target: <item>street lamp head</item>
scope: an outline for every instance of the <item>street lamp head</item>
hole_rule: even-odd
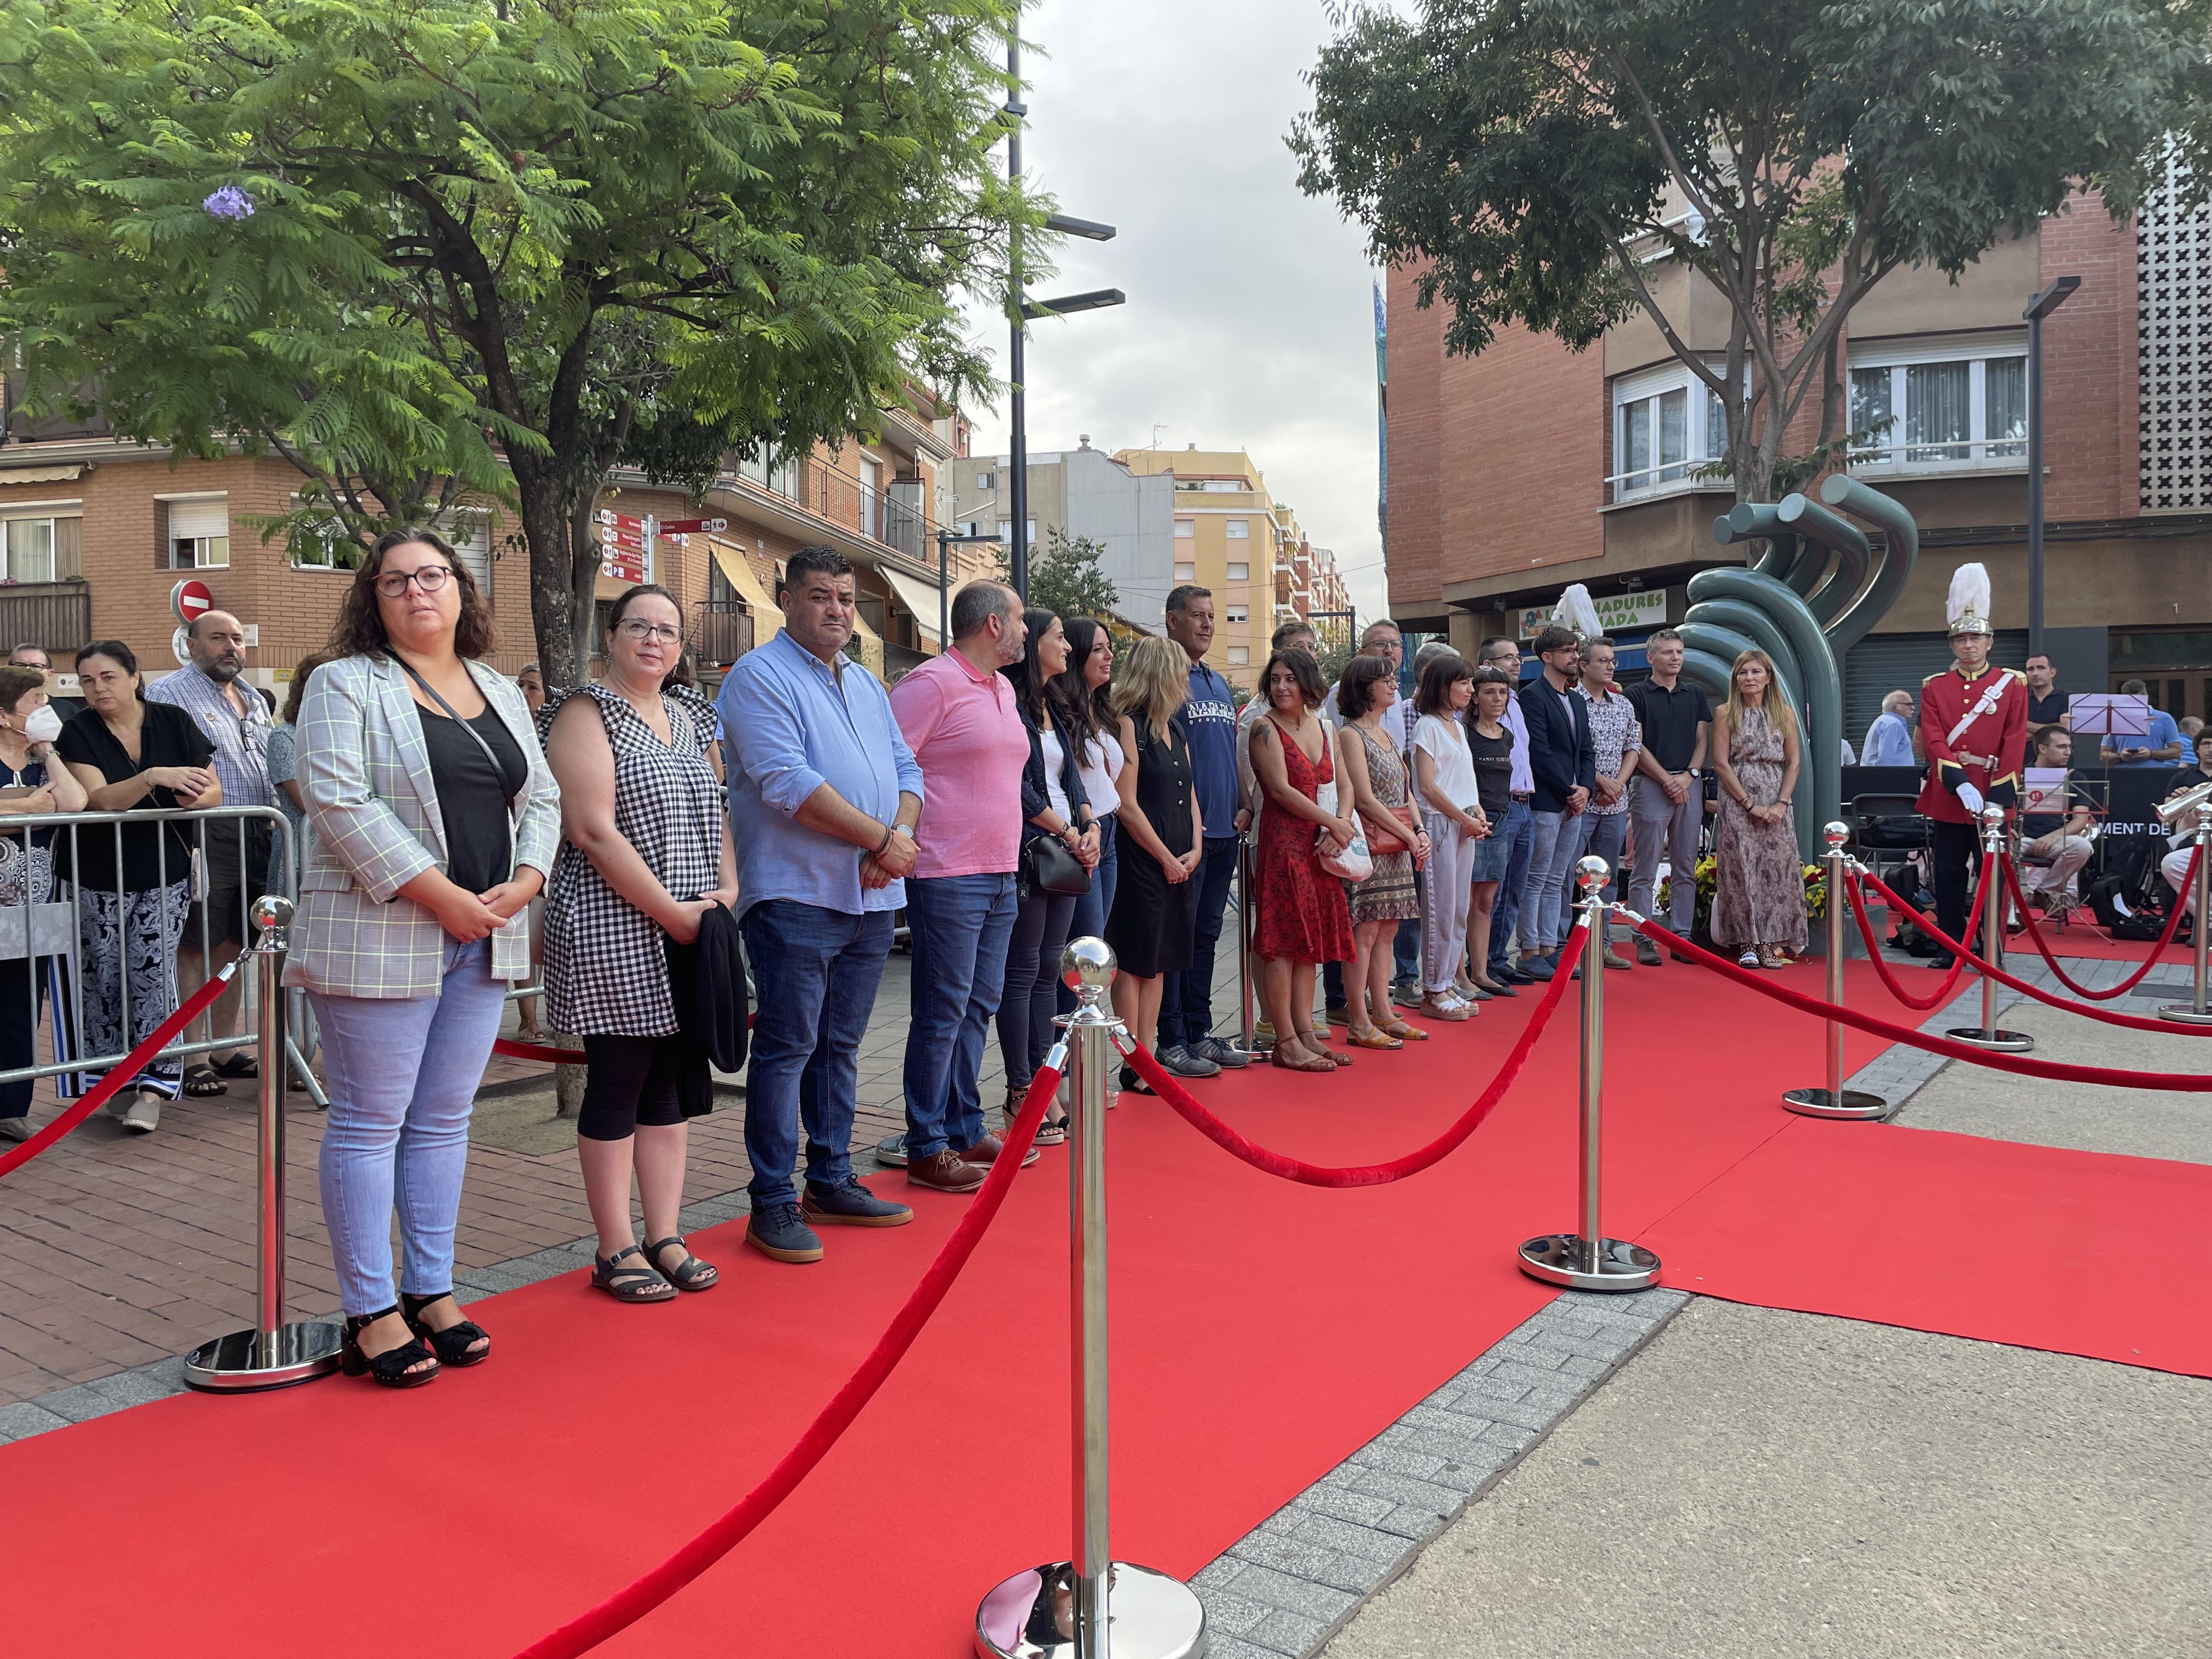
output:
[[[1093,222],[1066,215],[1054,214],[1045,222],[1045,228],[1054,232],[1093,240],[1104,241],[1113,240],[1117,234],[1115,227],[1098,222]]]
[[[1126,303],[1126,295],[1117,288],[1085,292],[1057,299],[1024,301],[1022,307],[1024,318],[1035,320],[1048,316],[1064,315],[1119,306]]]
[[[2059,276],[2034,297],[2023,314],[2024,320],[2042,321],[2061,306],[2081,285],[2081,276],[2070,274]]]

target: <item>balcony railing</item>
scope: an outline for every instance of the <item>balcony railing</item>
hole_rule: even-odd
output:
[[[91,593],[88,583],[78,581],[46,584],[0,584],[0,636],[10,643],[37,643],[51,653],[73,652],[92,638]]]
[[[731,601],[706,601],[695,607],[694,649],[699,660],[707,665],[728,666],[752,648],[756,641],[756,620]]]

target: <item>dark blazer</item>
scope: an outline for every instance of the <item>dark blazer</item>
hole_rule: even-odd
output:
[[[1565,811],[1567,792],[1575,787],[1593,788],[1595,776],[1595,750],[1586,702],[1571,687],[1565,704],[1541,674],[1517,694],[1528,735],[1528,752],[1533,780],[1532,811],[1548,812]]]
[[[1046,833],[1028,821],[1051,808],[1040,729],[1024,706],[1020,713],[1030,740],[1030,756],[1022,779],[1023,841]],[[1074,745],[1068,744],[1063,725],[1056,717],[1054,724],[1062,740],[1063,761],[1060,779],[1075,827],[1081,829],[1093,814],[1080,775],[1080,757]]]

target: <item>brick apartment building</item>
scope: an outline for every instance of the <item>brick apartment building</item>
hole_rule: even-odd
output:
[[[2072,272],[2081,287],[2045,324],[2046,636],[2064,686],[2099,691],[2139,675],[2173,714],[2212,714],[2212,216],[2175,211],[2169,185],[2136,221],[2116,226],[2094,197],[1989,252],[1954,283],[1931,270],[1893,273],[1848,319],[1852,431],[1893,422],[1851,471],[1904,503],[1922,529],[1916,575],[1890,614],[1846,662],[1846,731],[1862,732],[1887,689],[1913,686],[1945,663],[1942,605],[1953,569],[1971,558],[1988,564],[1996,586],[1996,660],[2018,666],[2027,645],[2027,302],[2052,278]],[[1721,446],[1717,408],[1640,313],[1577,356],[1551,337],[1510,327],[1479,358],[1447,358],[1441,343],[1446,313],[1414,306],[1410,272],[1393,272],[1388,294],[1388,553],[1393,615],[1469,646],[1480,635],[1526,629],[1570,581],[1585,581],[1630,641],[1683,612],[1682,585],[1698,570],[1742,558],[1713,542],[1711,523],[1733,503],[1732,486],[1692,475]],[[1652,267],[1655,288],[1697,350],[1724,356],[1728,318],[1720,296],[1662,258]],[[1810,398],[1790,448],[1811,448],[1818,415]]]
[[[183,662],[169,596],[178,580],[196,576],[252,630],[250,679],[272,690],[289,681],[294,663],[324,643],[349,571],[315,550],[295,551],[283,534],[264,540],[261,525],[291,510],[301,479],[282,459],[258,457],[173,461],[167,451],[117,439],[98,425],[34,424],[19,414],[0,424],[0,647],[35,641],[56,654],[58,666],[89,638],[118,637],[131,646],[150,678]],[[854,559],[861,602],[856,654],[878,673],[892,678],[937,649],[939,470],[966,450],[967,423],[956,410],[918,398],[918,410],[884,410],[880,436],[816,449],[791,463],[732,463],[701,503],[634,475],[617,475],[599,505],[642,519],[723,518],[725,531],[657,542],[652,575],[681,599],[691,644],[708,680],[781,624],[773,596],[781,562],[802,544],[828,544]],[[501,626],[493,665],[512,674],[534,656],[526,556],[514,517],[471,512],[446,529],[489,599]],[[950,567],[953,586],[991,567],[982,551],[959,548]],[[627,584],[603,574],[598,591],[603,605]]]

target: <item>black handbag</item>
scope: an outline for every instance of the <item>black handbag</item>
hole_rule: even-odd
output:
[[[1075,855],[1057,836],[1040,832],[1025,839],[1020,860],[1020,878],[1024,895],[1040,891],[1056,896],[1080,896],[1091,890],[1091,875]]]

